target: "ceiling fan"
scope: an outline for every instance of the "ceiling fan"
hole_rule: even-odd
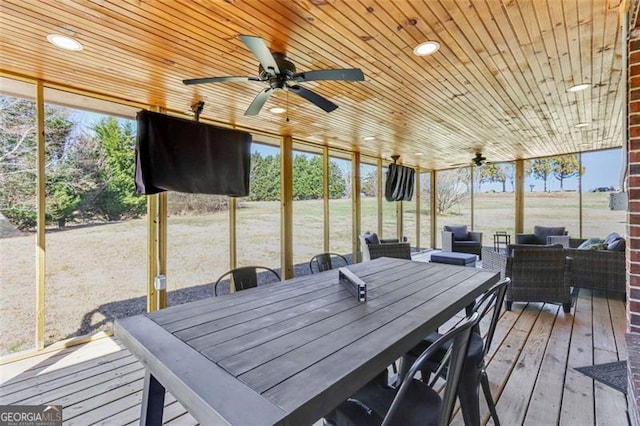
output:
[[[475,156],[472,158],[472,162],[477,166],[481,166],[485,164],[487,159],[479,152],[476,152]]]
[[[302,82],[326,80],[357,81],[364,81],[364,73],[359,69],[332,69],[297,72],[294,64],[286,58],[285,54],[280,52],[271,52],[260,37],[247,35],[239,35],[238,37],[251,51],[260,63],[257,77],[233,76],[195,78],[182,80],[185,85],[191,85],[207,83],[255,81],[267,82],[269,87],[258,93],[244,114],[248,116],[257,115],[273,91],[280,90],[288,90],[305,99],[327,112],[335,110],[338,106],[326,98],[297,84]]]
[[[488,163],[486,157],[483,156],[481,152],[476,152],[474,157],[471,159],[471,163],[478,167],[483,166],[483,165]],[[468,163],[458,163],[456,164],[452,164],[449,166],[454,167],[459,167],[468,166]]]

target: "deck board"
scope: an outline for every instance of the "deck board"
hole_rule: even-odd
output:
[[[571,314],[564,314],[559,305],[537,303],[514,304],[513,310],[502,314],[488,358],[488,375],[502,424],[545,425],[549,424],[572,425],[628,425],[626,400],[624,395],[575,371],[574,367],[626,359],[624,301],[617,296],[608,296],[604,293],[581,290]],[[115,339],[106,337],[80,346],[40,355],[0,366],[0,403],[62,403],[65,424],[74,425],[97,424],[138,424],[143,372],[141,365]],[[197,421],[168,393],[165,399],[165,425],[196,425]],[[481,399],[481,413],[484,423],[491,424],[485,402]],[[452,424],[463,424],[459,411]],[[443,328],[453,324],[457,319],[452,319]]]

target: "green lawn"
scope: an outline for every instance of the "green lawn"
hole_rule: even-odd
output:
[[[146,292],[146,219],[138,219],[115,223],[72,227],[62,231],[47,232],[46,306],[45,327],[47,343],[88,332],[111,328],[111,318],[130,315],[134,302],[143,303]],[[210,297],[212,293],[211,283],[229,267],[229,215],[227,211],[197,216],[170,216],[168,230],[168,290],[182,294],[179,303],[198,297]],[[35,328],[35,236],[31,235],[0,239],[0,293],[0,333],[3,338],[0,348],[2,354],[32,347]],[[279,267],[281,254],[280,233],[280,202],[252,202],[240,201],[237,216],[237,257],[239,266],[251,264]],[[525,199],[526,229],[531,229],[534,224],[568,226],[572,236],[577,236],[578,193],[527,193]],[[294,263],[308,262],[311,256],[323,251],[323,202],[319,200],[293,202],[294,221],[293,230]],[[513,233],[514,197],[512,193],[480,193],[475,198],[475,228],[485,233],[484,244],[491,245],[494,231],[501,230]],[[613,231],[625,235],[626,212],[608,211],[608,193],[584,193],[583,198],[583,237],[604,236]],[[330,218],[331,251],[346,253],[351,252],[351,200],[330,200]],[[362,230],[377,231],[377,204],[375,199],[364,198],[362,202]],[[438,217],[438,230],[445,223],[469,224],[469,203],[465,203],[455,214]],[[384,202],[384,237],[395,238],[395,203]],[[412,243],[415,239],[415,203],[409,203],[404,212],[405,232]],[[423,247],[429,245],[429,214],[422,204],[421,242]]]

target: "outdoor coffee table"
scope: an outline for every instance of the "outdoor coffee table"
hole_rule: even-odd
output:
[[[153,313],[116,320],[115,335],[142,363],[146,369],[141,418],[141,424],[161,425],[166,388],[200,424],[267,425],[280,424],[299,425],[312,424],[348,397],[414,346],[425,336],[470,304],[499,279],[499,274],[481,269],[387,258],[381,258],[368,262],[350,265],[349,269],[367,284],[367,302],[358,302],[338,280],[338,270],[332,270],[173,307]]]

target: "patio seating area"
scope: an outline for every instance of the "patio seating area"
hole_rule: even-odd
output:
[[[501,424],[562,425],[629,424],[625,395],[578,372],[574,368],[626,359],[624,303],[620,297],[588,289],[579,289],[572,315],[564,315],[560,305],[536,303],[514,305],[513,310],[502,313],[488,358],[488,374]],[[86,344],[42,354],[16,362],[3,365],[0,387],[0,404],[42,404],[53,402],[63,405],[64,423],[81,425],[111,421],[120,424],[137,424],[140,413],[144,372],[141,364],[113,338],[102,338]],[[195,425],[195,421],[171,395],[166,395],[164,424],[173,425]],[[489,420],[487,405],[481,400],[483,424]],[[456,411],[453,424],[463,424],[460,412]]]

